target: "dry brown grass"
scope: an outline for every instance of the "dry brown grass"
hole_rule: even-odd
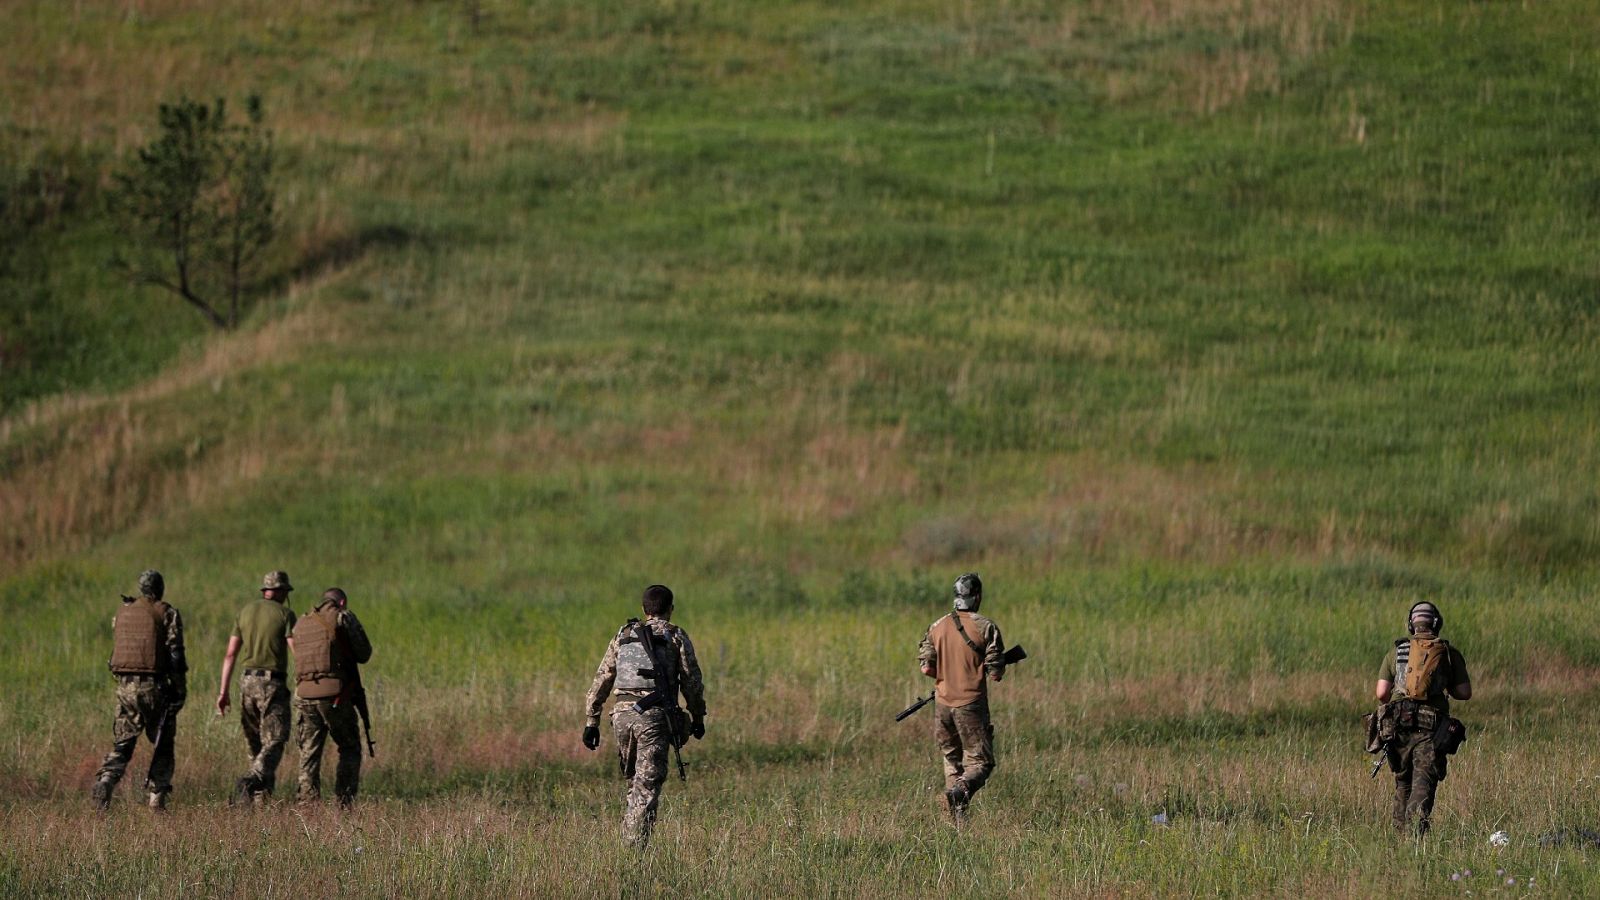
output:
[[[180,409],[207,391],[220,398],[229,379],[265,365],[289,364],[317,342],[338,342],[344,333],[341,318],[322,307],[306,307],[255,330],[215,337],[196,356],[173,365],[154,378],[117,396],[80,392],[55,395],[32,403],[0,423],[0,445],[13,445],[13,463],[0,485],[0,561],[14,565],[78,548],[93,537],[122,530],[175,509],[202,507],[231,495],[275,468],[320,450],[305,440],[285,445],[268,423],[208,430]]]
[[[1115,101],[1155,94],[1174,113],[1210,116],[1254,93],[1279,93],[1287,68],[1348,41],[1358,20],[1359,6],[1347,0],[1094,0],[1063,10],[1054,30],[1037,31],[1030,37],[1035,46],[1069,42],[1084,32],[1108,29],[1116,36],[1179,42],[1198,31],[1213,35],[1225,45],[1221,50],[1171,53],[1138,70],[1113,66],[1098,73],[1109,97]]]

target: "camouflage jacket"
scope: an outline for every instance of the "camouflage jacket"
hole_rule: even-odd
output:
[[[706,713],[703,679],[692,642],[684,630],[663,619],[648,617],[645,622],[651,629],[653,642],[660,653],[671,647],[677,655],[678,689],[682,694],[684,707],[693,719],[702,719]],[[611,640],[599,665],[586,698],[586,720],[588,725],[598,725],[602,710],[616,680],[620,641],[636,626],[629,624],[623,626]]]

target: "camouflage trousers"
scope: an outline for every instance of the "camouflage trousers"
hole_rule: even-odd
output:
[[[251,756],[251,764],[246,776],[253,782],[258,793],[270,795],[274,791],[276,774],[288,738],[290,725],[290,692],[284,681],[260,676],[244,675],[240,683],[240,702],[241,724]]]
[[[662,786],[667,778],[671,740],[666,708],[657,707],[642,713],[634,712],[632,702],[623,702],[613,708],[612,719],[622,777],[629,781],[622,827],[624,839],[630,844],[641,845],[648,841],[655,821]]]
[[[121,780],[130,762],[141,733],[155,744],[144,788],[150,793],[167,794],[172,790],[171,780],[175,768],[174,745],[177,722],[176,710],[171,710],[163,680],[121,677],[117,687],[118,708],[113,726],[113,749],[104,759],[95,779],[114,785]]]
[[[320,799],[322,758],[326,740],[330,735],[339,752],[335,780],[335,794],[342,804],[353,800],[359,788],[362,757],[357,715],[353,705],[347,701],[336,706],[332,698],[315,700],[296,697],[293,704],[297,713],[296,737],[300,758],[297,799],[306,803]]]
[[[969,796],[974,795],[987,781],[995,765],[993,746],[993,732],[986,698],[955,709],[936,702],[934,720],[934,734],[943,758],[946,790],[964,782]]]
[[[1447,768],[1447,756],[1436,751],[1436,728],[1419,728],[1401,736],[1389,754],[1390,767],[1395,774],[1396,786],[1392,817],[1395,828],[1402,831],[1414,827],[1419,835],[1428,832],[1438,783],[1445,779]]]

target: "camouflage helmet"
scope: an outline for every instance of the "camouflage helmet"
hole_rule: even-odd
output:
[[[261,590],[280,590],[289,591],[293,590],[288,574],[283,571],[279,570],[267,573],[263,578]]]
[[[164,595],[164,580],[162,574],[158,571],[151,568],[141,573],[138,578],[138,588],[143,596],[158,599]]]
[[[983,589],[981,580],[976,573],[965,573],[954,582],[954,603],[955,609],[963,611],[974,611],[978,609],[981,602]]]
[[[1407,623],[1408,633],[1413,634],[1420,630],[1436,635],[1441,632],[1444,621],[1442,614],[1434,604],[1428,601],[1418,601],[1409,609]]]

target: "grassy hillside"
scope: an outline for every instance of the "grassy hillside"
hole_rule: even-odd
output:
[[[0,891],[108,893],[154,876],[165,892],[262,893],[254,868],[338,837],[340,865],[291,870],[374,894],[664,891],[884,894],[922,891],[1367,894],[1394,881],[1385,786],[1366,780],[1355,727],[1382,653],[1414,598],[1440,601],[1479,688],[1464,714],[1476,733],[1442,789],[1438,833],[1399,877],[1408,888],[1452,892],[1451,871],[1507,869],[1562,894],[1594,890],[1583,852],[1537,847],[1538,833],[1600,819],[1590,783],[1600,642],[1589,624],[1600,528],[1597,286],[1600,64],[1593,5],[1162,0],[1047,3],[200,3],[12,3],[0,49],[0,157],[7,191],[0,313],[0,607],[8,618],[1,793]],[[243,741],[205,709],[232,613],[271,568],[288,568],[305,596],[339,583],[372,632],[381,750],[359,818],[262,814],[258,842],[213,844]],[[217,336],[175,301],[117,281],[102,197],[116,164],[149,136],[161,100],[262,92],[283,162],[284,243],[243,329]],[[650,581],[672,584],[707,668],[713,713],[689,789],[670,786],[654,882],[617,881],[610,760],[577,749],[581,696],[606,638]],[[185,615],[196,670],[180,736],[179,807],[151,848],[114,845],[132,809],[98,825],[83,808],[87,780],[109,739],[108,624],[116,594],[153,564]],[[953,844],[936,819],[934,750],[921,727],[888,722],[919,686],[910,655],[957,573],[983,571],[994,617],[1035,656],[997,691],[1002,764],[971,840]],[[1518,837],[1498,863],[1482,842],[1497,827]]]

